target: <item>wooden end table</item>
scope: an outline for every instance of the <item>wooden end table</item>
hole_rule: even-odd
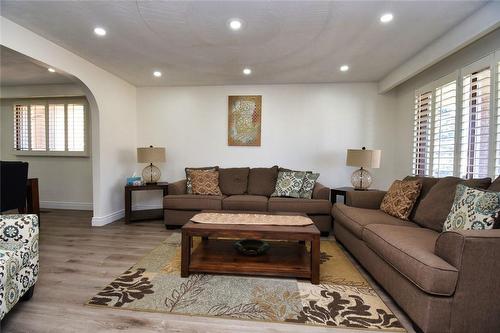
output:
[[[133,185],[125,185],[125,223],[129,223],[133,221],[152,220],[163,219],[164,215],[163,208],[157,209],[153,209],[132,211],[132,191],[139,191],[162,190],[163,196],[168,195],[168,182],[159,182],[155,184]]]
[[[306,226],[243,225],[205,224],[190,221],[182,227],[181,268],[181,277],[187,277],[192,273],[213,273],[251,275],[273,276],[310,279],[312,284],[319,284],[320,246],[320,232],[314,224]],[[259,256],[245,256],[237,252],[234,246],[235,239],[254,239],[277,240],[282,242],[270,242],[271,247],[266,254]],[[197,236],[202,238],[201,244],[192,251],[192,238]],[[307,251],[305,242],[311,242],[311,251]]]
[[[376,191],[375,189],[359,190],[355,190],[354,187],[340,187],[338,188],[332,188],[331,191],[330,200],[331,198],[331,203],[334,204],[337,202],[337,198],[336,200],[337,195],[342,196],[344,197],[343,203],[346,204],[347,198],[347,192],[362,191]]]

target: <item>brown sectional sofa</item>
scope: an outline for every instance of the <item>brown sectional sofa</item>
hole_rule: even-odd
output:
[[[270,197],[274,190],[279,169],[277,166],[270,168],[219,168],[219,186],[223,195],[219,196],[195,195],[186,193],[186,179],[168,185],[168,195],[164,197],[163,203],[165,224],[168,229],[184,225],[192,216],[203,210],[254,211],[286,212],[305,213],[313,220],[323,235],[327,235],[331,229],[331,214],[330,189],[318,183],[314,187],[312,199],[305,199]]]
[[[421,195],[411,215],[411,221],[406,221],[390,216],[378,209],[385,192],[381,191],[351,192],[347,193],[347,204],[335,204],[332,209],[335,236],[372,276],[392,297],[422,331],[431,333],[462,332],[500,332],[500,229],[480,231],[455,231],[441,232],[443,222],[451,208],[457,183],[464,182],[470,186],[500,191],[500,178],[490,185],[492,179],[466,180],[450,177],[440,179],[432,178],[420,178],[423,184]]]

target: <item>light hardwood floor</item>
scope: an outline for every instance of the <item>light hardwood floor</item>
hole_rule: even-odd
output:
[[[40,238],[40,274],[33,298],[29,301],[20,303],[8,313],[0,325],[0,333],[19,332],[49,333],[60,332],[203,332],[212,333],[274,332],[278,333],[311,332],[359,333],[364,331],[348,329],[305,327],[301,325],[230,320],[186,316],[89,307],[82,305],[106,285],[145,255],[172,232],[165,229],[161,221],[151,221],[125,225],[122,220],[103,227],[90,227],[91,212],[78,211],[51,210],[41,214],[42,224]],[[409,332],[414,332],[408,320],[381,291],[383,298],[402,321]]]

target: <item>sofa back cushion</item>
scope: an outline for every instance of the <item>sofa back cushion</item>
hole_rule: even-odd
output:
[[[470,187],[482,189],[487,189],[491,183],[491,178],[475,179],[470,179],[466,180],[455,177],[446,177],[440,179],[421,200],[415,211],[413,221],[423,227],[431,229],[440,232],[443,230],[443,225],[452,207],[455,195],[457,184],[463,184]]]
[[[422,185],[421,189],[420,194],[416,201],[412,211],[409,217],[410,220],[414,220],[416,210],[417,210],[419,205],[423,198],[428,194],[431,189],[440,179],[441,178],[430,177],[412,176],[408,176],[403,179],[405,181],[417,180],[420,181]]]
[[[219,168],[219,186],[222,193],[226,195],[239,195],[247,193],[248,177],[250,168],[246,167],[240,168]]]
[[[488,188],[489,191],[498,192],[500,192],[500,176],[498,176],[491,184]]]
[[[274,192],[277,178],[278,174],[278,166],[274,166],[270,168],[251,168],[249,172],[247,193],[253,195],[257,195],[270,196]]]

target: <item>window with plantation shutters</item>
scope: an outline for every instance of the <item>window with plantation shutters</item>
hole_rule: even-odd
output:
[[[414,133],[414,146],[413,151],[414,155],[413,172],[415,175],[424,176],[429,174],[430,148],[431,138],[430,140],[431,132],[432,102],[432,90],[416,95],[415,102]]]
[[[432,161],[431,166],[432,170],[431,175],[434,177],[440,177],[453,176],[454,168],[455,134],[456,108],[456,80],[437,87],[434,91],[434,114],[432,140]]]
[[[53,101],[41,100],[36,99],[14,104],[14,139],[13,148],[16,154],[24,154],[68,156],[87,156],[87,117],[86,104],[84,100],[67,100],[61,99]]]
[[[455,176],[467,179],[489,177],[497,177],[500,173],[500,49],[494,53],[475,62],[416,91],[413,153],[414,151],[413,170],[414,175],[440,177]]]
[[[463,76],[463,84],[461,138],[460,176],[467,179],[472,178],[487,177],[489,174],[489,155],[490,151],[489,147],[490,137],[490,104],[491,72],[490,68],[486,68],[467,75]]]

